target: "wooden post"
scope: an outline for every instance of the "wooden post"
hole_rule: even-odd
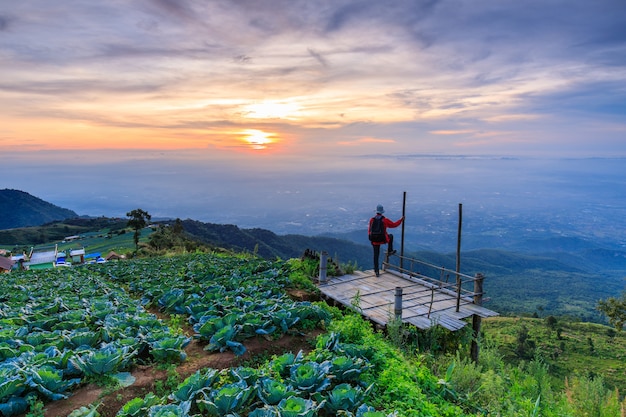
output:
[[[327,264],[328,252],[324,251],[322,251],[320,255],[319,279],[320,284],[322,284],[326,283],[327,277]]]
[[[401,236],[400,257],[400,262],[399,264],[400,268],[400,272],[403,273],[403,263],[404,251],[405,229],[405,221],[402,222],[401,232]],[[404,190],[403,195],[402,216],[405,217],[406,197],[406,190],[405,192]]]
[[[472,320],[473,331],[473,335],[471,345],[471,359],[477,364],[479,357],[479,349],[478,340],[480,332],[481,324],[481,318],[478,314],[474,314]],[[474,298],[473,303],[480,306],[482,305],[483,293],[483,285],[484,277],[482,273],[477,273],[475,277],[474,286]]]
[[[463,204],[459,203],[459,212],[458,227],[457,240],[456,263],[456,269],[457,275],[456,273],[457,283],[457,297],[456,312],[459,312],[460,308],[461,283],[460,270],[460,261],[461,241],[462,219],[462,205]]]
[[[403,288],[401,287],[396,287],[395,290],[395,301],[394,310],[395,318],[397,319],[401,319],[402,317],[402,306]]]

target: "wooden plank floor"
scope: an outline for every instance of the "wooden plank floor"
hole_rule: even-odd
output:
[[[456,295],[454,291],[437,288],[431,283],[393,271],[381,271],[380,276],[376,277],[373,270],[367,271],[356,271],[352,274],[338,277],[328,277],[327,283],[319,283],[319,290],[327,297],[339,303],[348,307],[358,306],[364,316],[376,323],[385,326],[394,315],[395,297],[395,287],[403,288],[402,320],[422,329],[426,329],[438,324],[452,331],[462,329],[467,323],[465,319],[475,314],[484,317],[491,317],[499,314],[480,306],[473,304],[471,299],[463,298],[458,313],[456,309]]]

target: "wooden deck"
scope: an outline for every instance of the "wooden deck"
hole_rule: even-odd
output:
[[[438,325],[455,332],[468,324],[464,319],[476,315],[483,317],[497,316],[498,313],[474,304],[471,297],[461,297],[459,312],[456,311],[457,295],[455,291],[442,288],[430,282],[392,270],[381,271],[380,276],[376,277],[373,270],[367,271],[356,271],[352,274],[338,277],[328,277],[327,282],[319,284],[319,288],[323,295],[335,301],[348,307],[358,306],[365,317],[379,325],[386,326],[389,319],[394,317],[395,299],[395,287],[401,287],[403,292],[402,303],[402,321],[412,324],[421,329],[427,329],[433,326]]]

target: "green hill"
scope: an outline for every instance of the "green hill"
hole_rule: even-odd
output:
[[[355,262],[363,269],[369,269],[371,261],[371,248],[348,241],[329,237],[312,237],[300,235],[278,235],[268,230],[256,228],[252,229],[241,229],[234,225],[224,225],[207,223],[191,220],[186,220],[182,222],[185,230],[190,236],[204,243],[210,244],[237,251],[245,251],[257,254],[267,259],[278,258],[287,259],[301,256],[306,249],[311,249],[319,252],[326,251],[332,257],[338,259],[340,263]]]
[[[623,367],[626,362],[626,333],[616,331],[611,327],[593,323],[583,323],[550,316],[543,319],[500,317],[490,318],[483,321],[483,331],[486,345],[496,346],[506,363],[515,364],[531,360],[538,356],[545,362],[555,385],[562,389],[565,378],[574,375],[589,377],[601,375],[609,386],[618,388],[621,393],[626,392],[626,374]]]
[[[40,225],[54,221],[77,217],[79,215],[71,210],[59,207],[22,191],[10,189],[4,189],[0,191],[0,229],[8,229]]]

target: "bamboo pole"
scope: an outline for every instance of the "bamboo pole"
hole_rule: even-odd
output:
[[[405,230],[405,221],[402,222],[401,234],[401,238],[400,257],[400,268],[402,271],[403,267],[404,252]],[[406,201],[406,190],[405,192],[404,190],[403,195],[402,216],[404,217],[405,215]]]
[[[457,245],[456,256],[457,290],[457,300],[456,311],[459,312],[460,306],[461,283],[460,270],[460,263],[461,241],[462,219],[462,205],[463,204],[459,203],[459,215],[458,222]]]

